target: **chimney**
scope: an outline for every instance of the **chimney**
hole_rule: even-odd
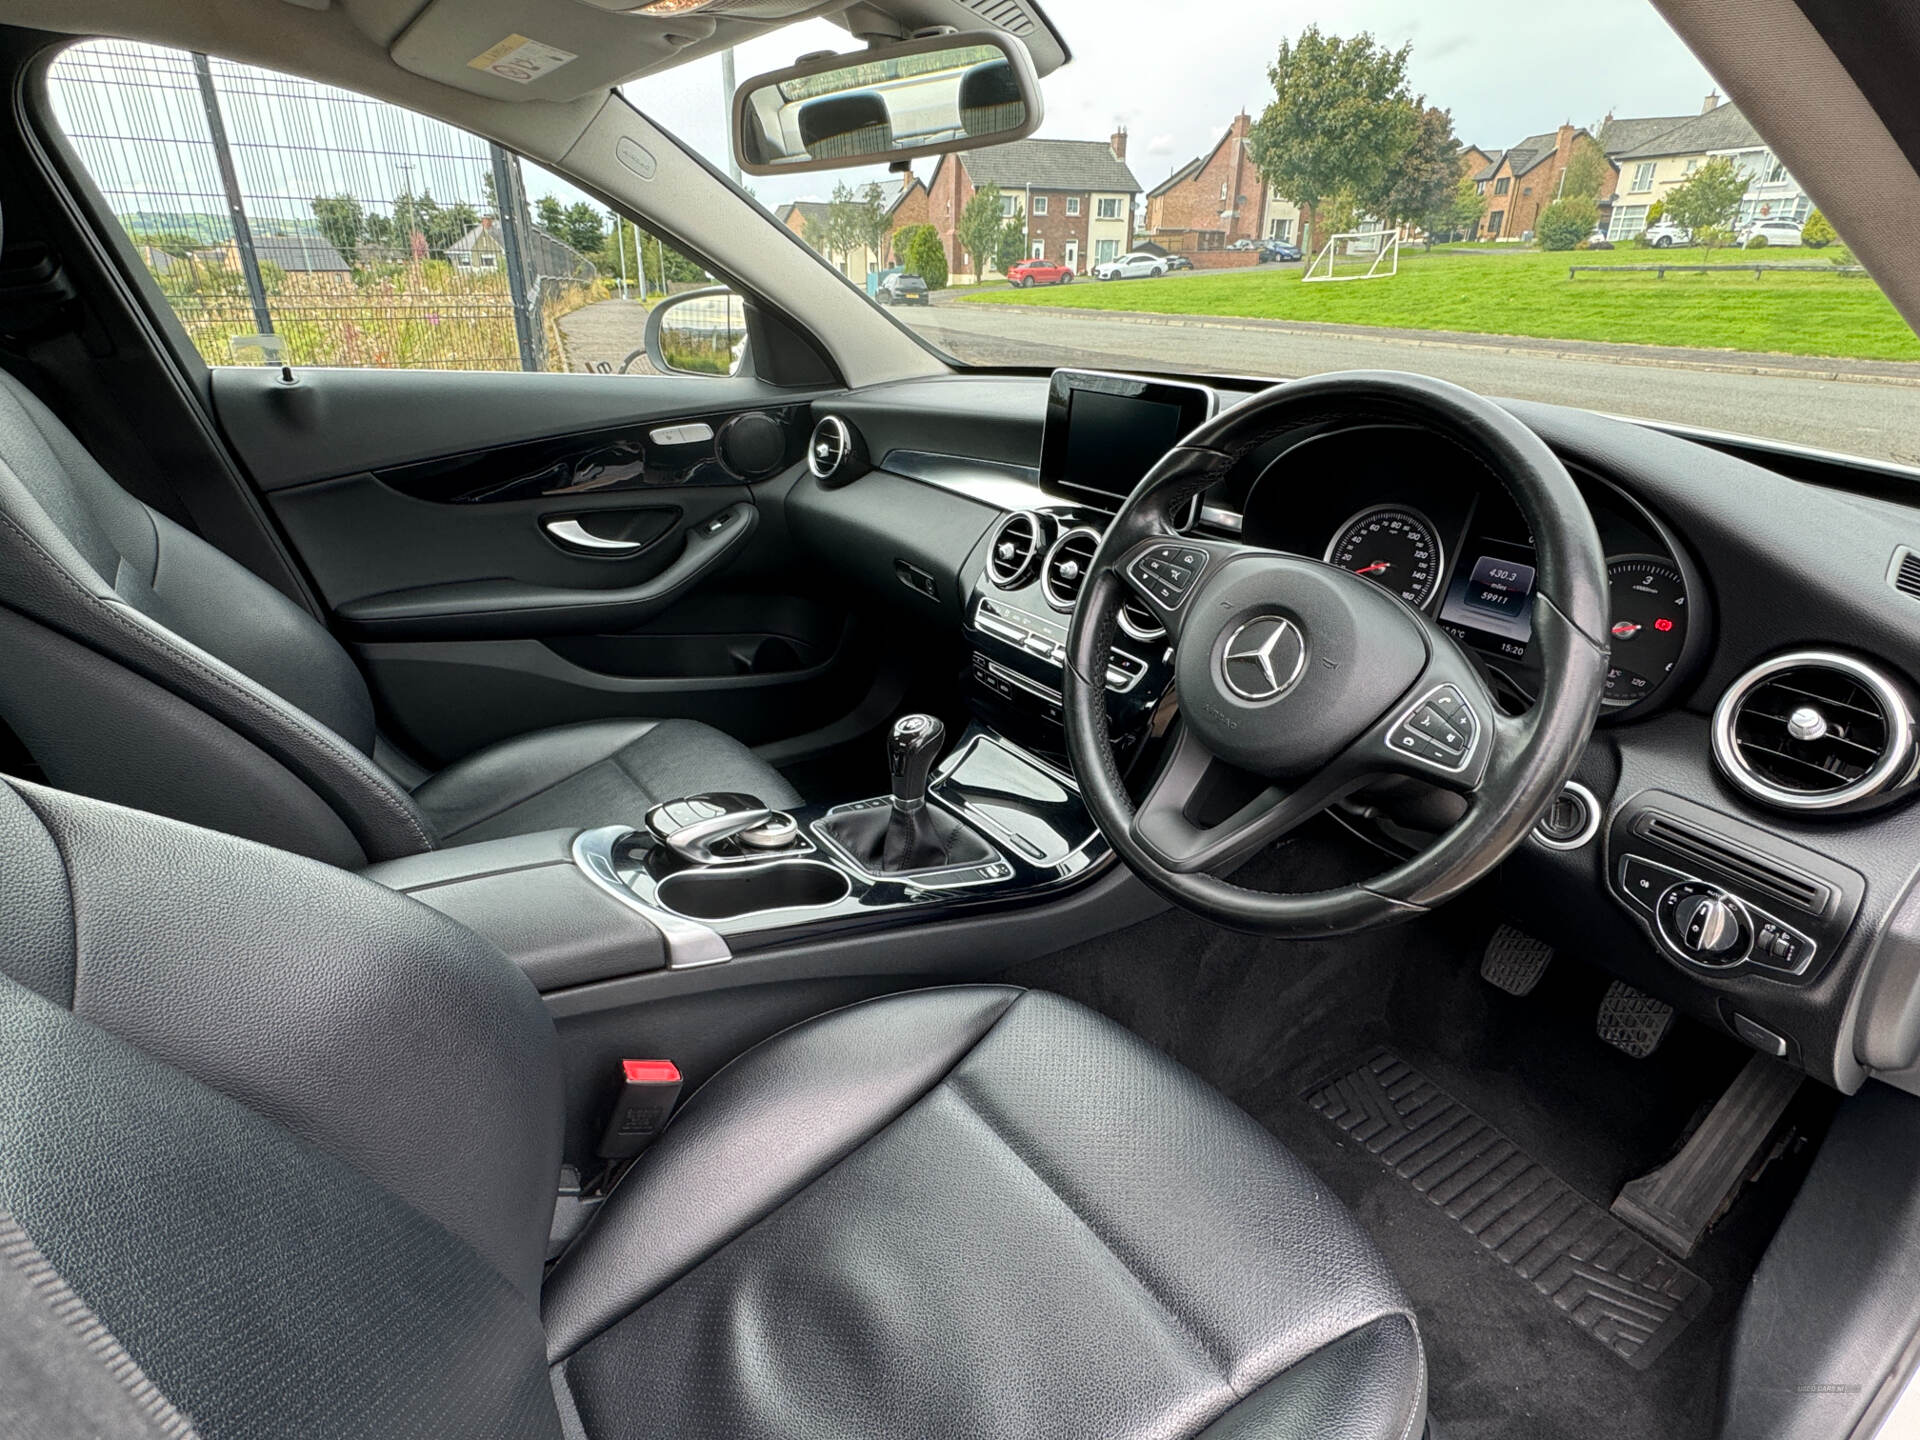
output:
[[[1708,94],[1703,101],[1700,113],[1704,114],[1709,113],[1718,108],[1721,103],[1721,98],[1716,91]]]
[[[1121,124],[1110,137],[1110,147],[1116,159],[1122,160],[1126,159],[1127,139],[1127,132],[1125,126]]]

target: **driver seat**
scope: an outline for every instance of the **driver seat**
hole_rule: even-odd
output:
[[[361,877],[223,835],[31,785],[0,783],[0,847],[10,880],[0,928],[0,1429],[47,1436],[580,1437],[1360,1437],[1409,1440],[1424,1424],[1425,1368],[1416,1321],[1380,1256],[1328,1189],[1244,1113],[1129,1033],[1062,998],[987,984],[876,999],[797,1026],[734,1061],[695,1093],[556,1265],[544,1263],[564,1123],[555,1030],[530,983],[491,946],[450,920]]]

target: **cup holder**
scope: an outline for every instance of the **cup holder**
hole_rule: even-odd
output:
[[[827,907],[839,903],[852,891],[848,877],[835,867],[815,861],[792,860],[752,866],[680,871],[657,883],[657,902],[684,917],[703,920],[725,920],[759,912]]]

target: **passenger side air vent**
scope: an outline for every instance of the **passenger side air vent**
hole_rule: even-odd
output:
[[[1720,835],[1698,828],[1658,810],[1647,810],[1633,824],[1634,833],[1726,879],[1772,899],[1816,915],[1825,914],[1832,891],[1829,886]]]
[[[814,427],[808,443],[807,462],[809,470],[822,485],[831,488],[849,483],[864,474],[870,468],[863,442],[857,430],[839,416],[830,414],[821,417]]]
[[[1911,549],[1903,546],[1896,550],[1888,578],[1894,588],[1911,597],[1920,599],[1920,556]]]
[[[1877,669],[1841,654],[1807,651],[1777,657],[1748,672],[1724,695],[1714,715],[1713,750],[1722,769],[1741,790],[1771,805],[1798,810],[1828,810],[1861,804],[1911,780],[1914,769],[1913,714],[1898,685]]]
[[[1063,611],[1071,610],[1077,600],[1101,538],[1099,532],[1089,527],[1077,527],[1064,532],[1047,553],[1042,569],[1042,585],[1047,598],[1054,607]]]
[[[999,587],[1010,590],[1018,588],[1031,580],[1046,550],[1047,525],[1043,517],[1033,511],[1021,511],[1006,516],[997,526],[990,539],[986,567],[988,577]]]

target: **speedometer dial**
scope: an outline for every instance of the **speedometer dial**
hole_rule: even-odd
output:
[[[1604,704],[1610,708],[1622,708],[1648,698],[1665,681],[1681,657],[1687,636],[1688,598],[1684,581],[1676,565],[1663,557],[1636,555],[1609,559],[1611,661],[1605,685]]]
[[[1327,562],[1360,574],[1396,594],[1416,608],[1425,609],[1437,594],[1444,568],[1443,548],[1430,521],[1409,507],[1372,507],[1353,517],[1337,531],[1325,555]]]

